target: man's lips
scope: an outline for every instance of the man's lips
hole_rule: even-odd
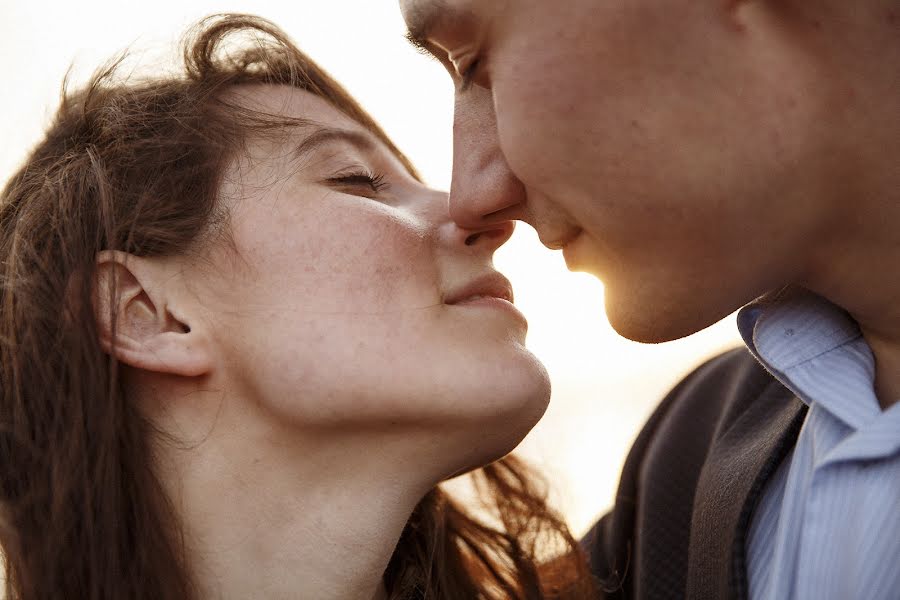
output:
[[[552,250],[563,250],[571,243],[578,238],[582,231],[580,228],[576,228],[569,231],[565,234],[548,240],[545,240],[543,236],[539,236],[542,244],[546,247]]]

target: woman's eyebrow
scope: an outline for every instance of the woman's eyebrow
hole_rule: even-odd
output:
[[[365,153],[374,153],[377,149],[377,144],[371,136],[363,132],[326,127],[322,127],[307,136],[294,147],[293,153],[295,160],[300,160],[326,144],[336,141],[344,142]]]

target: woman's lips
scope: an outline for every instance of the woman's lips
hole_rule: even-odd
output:
[[[502,298],[510,303],[514,302],[512,286],[508,279],[499,273],[493,272],[474,279],[467,283],[460,286],[446,296],[444,302],[448,304],[459,304],[482,297]]]
[[[523,313],[511,302],[503,298],[491,296],[475,296],[453,304],[455,306],[482,310],[501,311],[513,316],[518,322],[527,327],[527,320]]]
[[[477,278],[455,290],[446,297],[444,304],[482,309],[501,310],[512,315],[520,322],[527,324],[525,317],[515,306],[512,287],[508,279],[498,273],[494,272]]]

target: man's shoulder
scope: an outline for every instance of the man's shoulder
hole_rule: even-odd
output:
[[[789,399],[793,395],[767,372],[745,348],[741,347],[711,358],[686,376],[666,395],[634,442],[622,472],[614,509],[583,540],[589,553],[593,572],[611,588],[608,598],[653,597],[669,597],[665,590],[684,590],[695,497],[700,476],[712,448],[736,423],[745,421],[756,399],[773,394]]]
[[[660,403],[648,421],[635,444],[635,449],[642,453],[651,450],[660,444],[673,445],[706,446],[740,416],[753,401],[764,393],[778,393],[788,397],[792,394],[778,382],[750,353],[744,346],[721,353],[701,364],[676,384]]]
[[[753,398],[769,385],[781,385],[752,355],[745,346],[741,346],[713,357],[700,365],[681,380],[669,393],[663,401],[663,405],[680,401],[699,396],[703,397],[716,398],[714,403],[734,402]],[[715,406],[709,407],[715,411]]]

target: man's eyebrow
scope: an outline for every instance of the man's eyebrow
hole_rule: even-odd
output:
[[[408,30],[404,37],[417,49],[424,54],[428,54],[439,60],[443,60],[442,53],[429,40],[434,31],[443,23],[456,18],[454,14],[443,0],[421,1],[414,3],[407,17],[407,24]]]
[[[406,39],[414,46],[420,50],[434,54],[427,39],[448,12],[447,4],[442,0],[421,0],[414,3],[409,13],[406,17],[406,25],[408,29],[406,33]]]
[[[335,141],[345,142],[363,152],[372,153],[376,151],[378,145],[371,136],[363,132],[326,127],[319,127],[297,144],[293,150],[293,157],[299,160],[325,145]]]

